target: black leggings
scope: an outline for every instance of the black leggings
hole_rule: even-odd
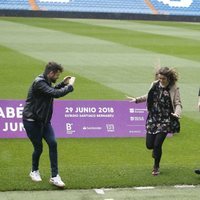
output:
[[[146,147],[149,149],[153,149],[152,155],[154,159],[154,167],[159,168],[159,164],[161,159],[162,153],[162,145],[167,135],[167,133],[160,133],[158,134],[146,134]]]

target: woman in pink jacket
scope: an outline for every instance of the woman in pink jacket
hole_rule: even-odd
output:
[[[156,73],[156,80],[152,83],[149,91],[146,95],[134,98],[135,97],[127,97],[133,102],[138,103],[146,101],[147,103],[148,114],[146,122],[146,147],[153,150],[152,155],[154,162],[152,173],[155,176],[159,174],[160,162],[162,154],[162,145],[168,133],[175,133],[180,131],[180,125],[179,120],[181,113],[182,108],[179,90],[179,88],[176,84],[178,77],[177,72],[173,69],[166,67],[161,67]]]

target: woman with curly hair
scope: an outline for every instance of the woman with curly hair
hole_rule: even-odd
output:
[[[146,147],[153,150],[152,155],[154,162],[152,173],[155,176],[159,174],[160,162],[162,154],[162,146],[165,139],[168,133],[175,133],[180,131],[180,125],[179,120],[181,113],[182,108],[179,90],[179,87],[175,84],[178,80],[178,75],[176,71],[167,67],[162,67],[156,71],[155,76],[156,80],[152,83],[149,91],[146,95],[134,98],[135,97],[126,97],[132,102],[139,103],[147,101],[148,114],[146,122]]]

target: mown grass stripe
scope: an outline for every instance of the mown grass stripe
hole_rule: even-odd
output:
[[[0,23],[2,28],[0,42],[8,47],[34,58],[46,62],[52,59],[64,64],[68,70],[81,76],[104,85],[115,90],[122,94],[139,95],[146,92],[153,77],[155,63],[159,60],[162,65],[175,66],[181,74],[180,86],[185,89],[181,96],[186,100],[184,103],[184,111],[192,111],[195,109],[191,102],[195,103],[196,99],[198,84],[195,82],[198,80],[199,70],[199,62],[179,58],[174,56],[170,56],[140,49],[126,46],[116,43],[98,39],[93,37],[83,36],[55,30],[40,28],[23,24],[2,21]],[[140,79],[145,73],[145,80]],[[126,98],[122,95],[121,95],[120,99]],[[192,100],[187,99],[188,94]]]
[[[26,55],[16,50],[11,49],[7,47],[0,45],[0,72],[3,78],[0,81],[0,99],[26,99],[27,92],[31,82],[38,74],[43,72],[45,66],[47,61],[43,61]],[[76,89],[72,96],[68,94],[67,99],[117,99],[124,98],[124,94],[116,90],[114,90],[94,81],[89,80],[77,74],[70,72],[66,69],[61,76],[61,80],[65,76],[70,74],[76,76],[78,80],[76,84]],[[65,96],[61,99],[66,99]]]
[[[70,33],[78,35],[91,37],[116,43],[128,46],[129,47],[140,48],[140,49],[152,51],[156,53],[161,53],[174,56],[175,55],[178,57],[190,59],[200,61],[199,53],[200,49],[199,48],[199,44],[197,41],[186,39],[168,36],[164,36],[160,35],[147,33],[136,31],[132,31],[128,30],[124,31],[123,29],[112,28],[94,25],[90,25],[77,22],[67,21],[64,22],[60,20],[54,19],[30,19],[32,20],[21,18],[14,19],[10,18],[6,18],[6,20],[21,23],[27,24],[33,26]]]
[[[200,23],[196,22],[177,22],[165,21],[163,24],[163,21],[144,21],[140,20],[139,22],[142,24],[146,25],[147,24],[157,25],[165,27],[173,27],[182,28],[186,29],[185,28],[189,30],[195,30],[200,31]]]
[[[58,59],[64,66],[71,67],[72,71],[77,77],[75,91],[66,98],[87,99],[103,99],[107,98],[118,99],[125,99],[125,93],[128,89],[132,95],[140,94],[147,90],[153,78],[153,67],[159,58],[162,65],[168,64],[177,66],[181,76],[180,83],[184,110],[189,108],[190,116],[184,112],[181,119],[181,132],[167,139],[163,147],[163,155],[160,168],[161,174],[156,178],[151,175],[153,164],[151,153],[145,148],[145,138],[128,138],[58,139],[59,161],[59,172],[62,178],[66,183],[66,190],[74,189],[131,187],[130,198],[134,199],[139,190],[133,191],[132,187],[145,186],[171,186],[184,184],[191,185],[198,185],[200,181],[198,176],[192,171],[198,167],[200,162],[199,157],[200,150],[199,145],[200,138],[199,129],[199,113],[195,111],[199,81],[199,60],[193,60],[193,53],[196,57],[199,53],[185,48],[182,54],[186,53],[189,59],[180,59],[178,55],[170,56],[164,47],[165,37],[160,38],[161,44],[155,42],[156,48],[163,48],[163,54],[148,51],[124,44],[124,40],[130,40],[133,35],[131,31],[107,28],[96,26],[86,26],[80,23],[68,23],[50,19],[12,18],[11,21],[19,22],[10,24],[3,21],[7,26],[1,26],[0,37],[0,43],[6,46],[0,46],[0,71],[3,77],[0,81],[1,98],[7,95],[5,90],[9,91],[9,98],[18,98],[20,93],[26,94],[31,81],[38,73],[42,71],[47,59]],[[33,183],[28,176],[31,165],[32,146],[29,140],[18,139],[8,140],[3,138],[0,142],[0,164],[1,178],[0,191],[17,190],[56,190],[48,183],[50,175],[48,149],[44,142],[44,150],[40,162],[40,170],[43,180],[40,184]],[[194,199],[200,194],[192,188],[187,189],[186,193],[171,187],[181,195],[181,199]],[[145,38],[148,34],[139,35],[135,34],[134,42],[146,46],[153,45]],[[161,190],[157,189],[141,191],[144,197],[154,196],[160,198]],[[105,198],[117,198],[112,189]],[[117,91],[104,86],[100,83],[114,85]],[[102,77],[101,82],[88,80],[90,76],[96,79]],[[88,75],[86,79],[79,75],[81,70]],[[28,88],[20,91],[20,84]],[[170,42],[172,47],[177,45],[174,40]],[[175,198],[168,189],[169,198]],[[92,195],[98,196],[92,189]],[[51,196],[56,193],[48,191]],[[166,195],[165,188],[162,195]],[[66,199],[66,194],[61,196]],[[42,40],[39,35],[43,34]],[[22,23],[28,24],[24,27]],[[196,121],[193,119],[196,114]],[[190,39],[185,41],[190,43]]]
[[[157,25],[149,23],[150,24],[147,23],[146,22],[145,27],[143,23],[132,21],[123,21],[117,20],[119,21],[108,20],[82,19],[59,19],[61,20],[65,20],[74,22],[78,22],[91,25],[107,27],[111,28],[115,28],[119,29],[135,31],[153,34],[160,35],[169,36],[179,38],[194,40],[200,41],[200,39],[199,34],[200,34],[199,30],[193,30],[182,27],[166,26]]]

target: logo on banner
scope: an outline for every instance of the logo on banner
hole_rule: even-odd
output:
[[[143,115],[144,115],[144,113],[148,110],[145,108],[146,109],[142,108],[130,108],[129,111],[130,114],[133,114],[133,116],[130,116],[130,121],[145,121],[145,119]],[[141,115],[142,113],[142,117]]]
[[[140,116],[132,116],[131,118],[130,116],[130,121],[144,121],[145,120],[143,116],[139,117]]]
[[[107,133],[108,132],[115,132],[115,128],[114,124],[106,124]]]
[[[74,133],[76,131],[74,130],[73,129],[73,123],[66,123],[66,127],[65,125],[66,129],[66,134],[69,134],[70,135]]]
[[[84,125],[83,130],[102,130],[102,127],[97,126],[99,127],[89,126],[85,126]]]

